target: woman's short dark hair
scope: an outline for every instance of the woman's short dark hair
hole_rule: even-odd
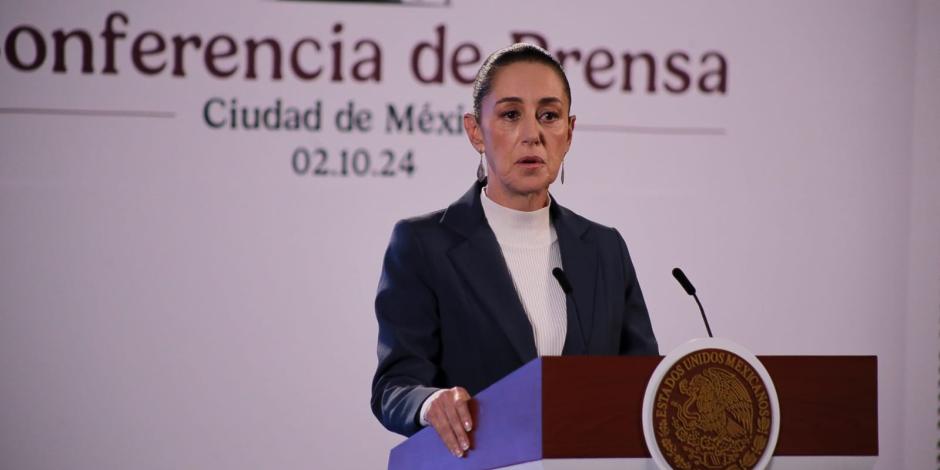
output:
[[[477,74],[473,86],[473,114],[479,122],[481,111],[481,103],[485,96],[490,92],[493,79],[500,68],[517,62],[534,62],[546,65],[553,69],[562,81],[564,87],[564,91],[569,103],[569,111],[571,103],[571,95],[570,86],[561,64],[546,50],[538,46],[526,43],[517,43],[492,53],[484,62]]]

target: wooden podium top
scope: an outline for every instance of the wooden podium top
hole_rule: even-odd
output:
[[[647,379],[660,361],[661,357],[573,357],[569,358],[544,358],[543,363],[543,428],[544,458],[611,457],[649,457],[642,430],[641,409]],[[759,358],[773,379],[779,399],[781,414],[780,434],[774,455],[805,456],[832,455],[877,455],[877,362],[874,356],[763,356]],[[643,378],[643,380],[624,380],[615,376]]]
[[[592,458],[649,457],[642,430],[642,404],[647,382],[662,357],[575,356],[571,357],[546,357],[534,360],[476,396],[473,408],[475,428],[472,437],[472,448],[465,458],[458,460],[446,450],[433,429],[425,429],[391,451],[389,469],[490,468],[549,458]],[[874,456],[878,454],[877,410],[877,358],[873,356],[758,356],[774,381],[780,404],[780,433],[774,456]]]

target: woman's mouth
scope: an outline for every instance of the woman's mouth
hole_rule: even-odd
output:
[[[517,160],[516,164],[527,166],[535,166],[544,165],[545,161],[541,157],[535,156],[526,156]]]

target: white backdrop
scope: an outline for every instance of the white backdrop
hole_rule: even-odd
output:
[[[566,61],[578,122],[563,185],[552,189],[561,202],[588,217],[619,229],[630,246],[663,353],[703,332],[694,304],[671,279],[670,269],[682,265],[698,288],[716,333],[746,345],[758,354],[878,354],[881,468],[925,468],[936,459],[936,387],[940,279],[937,90],[936,2],[617,2],[428,2],[430,6],[271,1],[136,2],[43,0],[0,6],[0,261],[0,468],[22,469],[380,468],[399,437],[383,430],[367,407],[377,338],[372,305],[383,251],[395,220],[447,206],[471,184],[478,159],[462,133],[436,132],[470,106],[470,87],[458,82],[451,67],[457,47],[470,42],[484,55],[511,42],[513,32],[538,32],[553,53],[579,51],[582,59]],[[319,130],[213,129],[203,115],[213,98],[250,107],[321,108]],[[438,43],[438,27],[444,30],[443,83],[422,83],[412,70],[412,53],[421,42]],[[371,130],[341,132],[334,117],[349,102],[372,113]],[[282,48],[281,79],[272,78],[271,49],[259,46],[255,78],[250,78],[247,40],[273,39]],[[56,70],[56,31],[88,31],[91,71],[82,73],[82,39],[69,39]],[[655,60],[655,91],[647,90],[647,69],[636,63],[628,80],[623,55],[645,52]],[[114,21],[114,73],[106,73],[106,18],[121,11],[129,22]],[[398,113],[413,106],[414,132],[387,129],[389,105]],[[716,53],[725,61],[723,92],[701,91],[697,80],[719,69]],[[298,48],[301,71],[323,67],[321,76],[306,81],[291,69],[291,49],[305,38],[315,39]],[[458,75],[472,75],[478,63],[468,45],[457,54]],[[235,54],[224,58],[225,38],[206,59],[207,44],[221,34],[232,38]],[[429,48],[418,59],[422,77],[434,73],[436,62]],[[132,60],[132,49],[152,50],[160,36],[166,49]],[[174,36],[200,39],[182,47],[179,61],[174,57]],[[683,81],[668,59],[691,77],[688,91],[672,92]],[[607,51],[613,67],[586,73],[589,54],[601,69]],[[220,121],[228,109],[213,103],[209,119]],[[214,76],[209,65],[236,71],[229,77]],[[606,90],[590,86],[589,79],[614,83]],[[311,174],[322,160],[326,175]]]

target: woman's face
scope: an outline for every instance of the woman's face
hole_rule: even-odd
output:
[[[500,68],[495,74],[489,93],[482,99],[479,122],[471,115],[464,116],[464,124],[474,148],[485,152],[488,175],[487,196],[502,205],[523,210],[534,210],[547,204],[548,187],[555,179],[571,143],[575,118],[568,116],[570,104],[565,94],[562,81],[551,67],[537,62],[517,62]]]

